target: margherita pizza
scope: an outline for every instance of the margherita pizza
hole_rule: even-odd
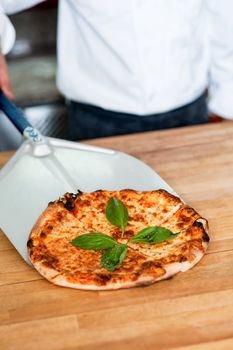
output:
[[[184,203],[177,197],[163,190],[147,191],[142,192],[131,190],[111,191],[99,190],[91,193],[66,194],[57,201],[49,203],[47,208],[38,219],[31,232],[28,242],[28,251],[31,262],[41,275],[53,283],[58,285],[80,289],[99,290],[126,288],[142,285],[148,285],[160,280],[169,278],[180,271],[186,271],[195,265],[205,253],[209,241],[207,220],[203,218],[193,209]]]

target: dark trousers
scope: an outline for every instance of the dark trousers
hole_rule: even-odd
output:
[[[207,107],[205,93],[203,95],[191,103],[184,106],[165,113],[154,114],[143,116],[106,110],[98,107],[77,102],[71,101],[69,105],[68,130],[68,139],[76,141],[76,140],[80,140],[103,137],[117,135],[156,130],[206,123],[208,122]]]

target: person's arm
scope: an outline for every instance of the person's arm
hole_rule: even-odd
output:
[[[7,64],[5,58],[5,57],[1,52],[0,55],[0,88],[9,99],[13,99],[13,94],[10,83],[8,72]]]
[[[12,99],[13,97],[12,89],[11,89],[8,72],[7,66],[5,58],[5,54],[9,52],[13,45],[15,40],[15,31],[10,21],[4,13],[0,2],[0,89],[5,93],[8,98]]]
[[[10,21],[4,13],[11,14],[20,11],[44,1],[46,0],[0,0],[0,89],[5,93],[8,98],[12,99],[13,95],[10,83],[5,55],[10,51],[14,44],[15,38],[15,31]]]
[[[206,5],[208,20],[208,41],[210,57],[209,76],[209,87],[208,91],[209,97],[209,101],[208,105],[210,114],[210,118],[213,121],[218,121],[221,117],[225,119],[233,119],[233,16],[232,18],[233,10],[233,0],[206,0]]]

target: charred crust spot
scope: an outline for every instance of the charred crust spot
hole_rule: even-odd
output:
[[[135,207],[134,205],[127,204],[127,206],[128,210],[132,210],[136,208]]]
[[[96,195],[104,193],[105,191],[101,189],[97,190],[92,193],[98,194]]]
[[[158,262],[154,262],[154,266],[157,268],[163,268],[162,264]]]
[[[65,204],[64,202],[64,206],[68,211],[72,211],[74,208],[74,203],[73,198],[68,198],[66,202]]]
[[[194,239],[189,241],[189,245],[192,249],[203,250],[202,241],[201,239]]]
[[[180,217],[181,223],[182,225],[182,223],[186,223],[190,222],[191,218],[190,216],[181,215]]]
[[[189,207],[184,207],[184,209],[182,210],[186,211],[186,213],[190,215],[196,212],[195,211],[193,208]]]
[[[112,232],[111,236],[116,239],[120,238],[121,236],[121,230],[117,228],[116,228],[114,232]]]
[[[61,220],[63,216],[64,215],[60,212],[57,212],[57,220],[60,221],[61,221]]]
[[[180,198],[174,195],[163,189],[159,189],[151,192],[154,193],[158,193],[165,196],[170,198],[171,199],[181,202]]]
[[[157,191],[155,190],[156,191],[152,191],[152,193],[156,193],[156,192],[160,194],[168,194],[168,192],[167,191],[162,189],[158,189]]]
[[[180,251],[184,254],[187,250],[187,244],[186,243],[182,245],[181,245],[179,249],[180,249]]]
[[[152,261],[147,261],[143,263],[142,264],[142,269],[146,269],[149,268],[154,267],[154,262]]]
[[[105,203],[100,203],[98,206],[98,210],[103,211],[101,212],[105,212]]]
[[[195,227],[199,228],[203,231],[202,238],[204,242],[208,242],[210,241],[210,237],[209,236],[205,230],[202,222],[196,221],[195,221],[193,225]]]
[[[197,221],[195,221],[193,225],[193,226],[203,229],[203,224],[201,222]]]
[[[48,230],[52,230],[53,228],[53,226],[52,225],[48,225],[47,228]]]
[[[112,276],[109,274],[103,274],[97,273],[99,274],[96,274],[97,281],[102,284],[106,284],[107,282],[111,280]]]
[[[139,221],[137,222],[144,221],[145,217],[144,219],[143,215],[139,214],[136,214],[132,216],[134,217],[130,218],[134,220],[135,221]]]
[[[124,237],[128,239],[134,236],[134,231],[132,230],[126,230],[124,234]]]
[[[28,248],[32,248],[33,246],[33,240],[31,239],[30,238],[27,242],[27,246]]]
[[[132,274],[132,281],[137,281],[138,280],[140,276],[140,272],[136,272]],[[138,283],[138,285],[141,285],[141,283]]]
[[[184,228],[184,223],[183,222],[179,222],[178,224],[177,222],[177,228],[181,230]]]
[[[183,255],[180,255],[179,257],[179,261],[180,263],[183,262],[187,261],[187,257]]]
[[[73,196],[77,197],[82,195],[84,193],[80,190],[79,191],[78,189],[76,194],[73,194]]]
[[[82,195],[82,192],[78,190],[77,193],[65,193],[65,195],[59,198],[57,201],[51,202],[50,203],[58,204],[61,203],[66,207],[66,203],[69,201],[70,202],[71,200],[73,204],[73,202],[77,197]],[[67,209],[69,210],[68,207]]]
[[[79,196],[83,194],[83,192],[82,192],[78,190],[77,189],[77,193],[67,193],[65,194],[65,198],[69,199],[67,198],[73,198],[74,199],[78,197],[76,196]]]
[[[53,268],[59,261],[59,259],[53,256],[46,255],[44,258],[46,259],[43,260],[42,258],[43,262],[43,266],[44,264],[45,266]]]
[[[203,241],[205,242],[209,242],[210,240],[210,238],[206,232],[204,232],[203,237]]]
[[[42,238],[44,238],[48,235],[46,233],[42,231],[40,234],[41,239]]]
[[[129,194],[134,193],[138,194],[136,193],[140,193],[140,191],[136,191],[132,189],[122,189],[124,190],[120,190],[119,192],[122,197],[122,199],[125,194],[127,196]]]
[[[146,261],[142,263],[142,269],[158,268],[162,268],[162,265],[160,263],[149,260],[150,261]]]

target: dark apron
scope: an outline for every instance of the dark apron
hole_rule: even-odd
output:
[[[68,131],[68,139],[73,140],[80,140],[126,134],[156,130],[179,127],[190,125],[206,123],[208,122],[208,115],[207,110],[206,95],[204,94],[191,103],[168,112],[143,116],[106,110],[99,107],[94,106],[72,101],[69,104]]]

